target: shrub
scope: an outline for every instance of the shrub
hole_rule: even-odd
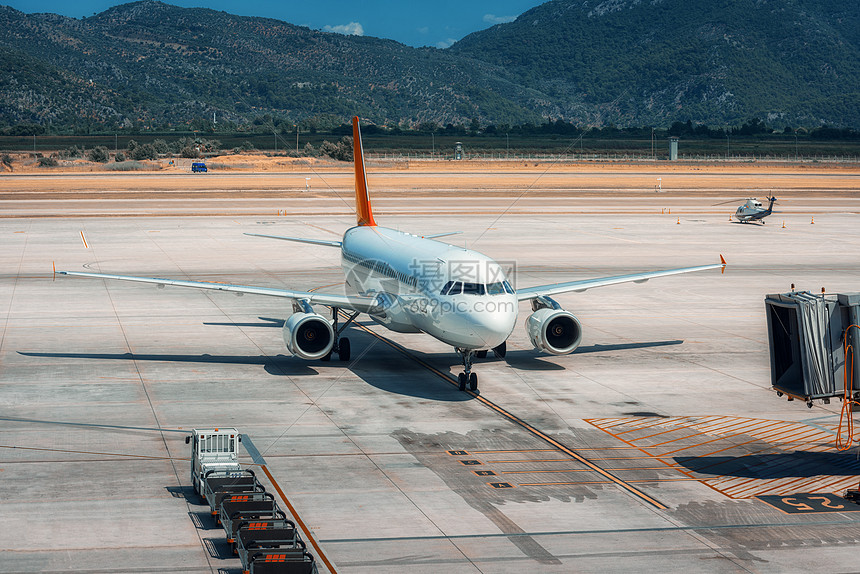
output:
[[[307,157],[317,157],[317,151],[315,147],[309,142],[305,144],[305,145],[301,154]]]
[[[54,167],[58,166],[58,162],[54,158],[50,157],[40,157],[38,160],[39,167]]]
[[[62,158],[77,158],[82,157],[83,151],[78,147],[73,145],[64,150],[61,150],[58,155]]]
[[[12,157],[8,154],[3,154],[1,159],[3,166],[4,165],[10,169],[10,171],[13,171],[13,162]]]
[[[150,164],[146,164],[136,161],[121,161],[123,162],[109,164],[105,166],[105,169],[111,171],[129,171],[152,170],[157,170],[162,168],[159,166]]]
[[[121,152],[117,152],[114,158],[115,162],[124,162],[126,159],[125,153]]]

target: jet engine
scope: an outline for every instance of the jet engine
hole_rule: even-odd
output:
[[[526,329],[532,343],[536,349],[556,355],[565,355],[571,353],[580,345],[582,337],[582,325],[573,314],[560,308],[541,308],[529,316],[526,322]]]
[[[332,349],[335,337],[331,323],[324,317],[316,313],[298,312],[291,315],[286,321],[283,328],[283,335],[286,346],[290,353],[300,358],[310,360],[319,359],[327,355]]]

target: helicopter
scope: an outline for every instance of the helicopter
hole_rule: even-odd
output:
[[[762,202],[755,198],[746,198],[744,204],[738,207],[733,217],[740,223],[746,223],[759,221],[763,224],[765,223],[764,218],[772,214],[773,210],[773,205],[778,199],[773,196],[766,197],[770,204],[766,209],[763,207]],[[731,201],[720,203],[714,205],[720,205],[733,202],[738,200],[731,200]]]

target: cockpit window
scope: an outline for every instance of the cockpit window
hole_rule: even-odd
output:
[[[514,290],[510,284],[506,279],[503,283],[506,292],[510,294],[515,294]]]
[[[486,292],[486,285],[478,283],[473,283],[463,282],[463,293],[473,295],[484,295]]]
[[[503,282],[497,282],[491,283],[486,285],[486,291],[488,295],[496,295],[505,293],[505,288]]]
[[[448,281],[443,287],[440,292],[441,295],[454,295],[462,293],[462,282]]]

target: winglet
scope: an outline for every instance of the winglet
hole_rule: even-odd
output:
[[[721,263],[722,265],[721,270],[721,274],[723,274],[725,270],[727,263],[722,254],[720,254]]]
[[[356,208],[357,224],[360,226],[375,226],[377,225],[374,219],[368,194],[366,175],[362,144],[359,123],[359,119],[356,115],[352,120],[353,128],[354,156],[355,180]]]

